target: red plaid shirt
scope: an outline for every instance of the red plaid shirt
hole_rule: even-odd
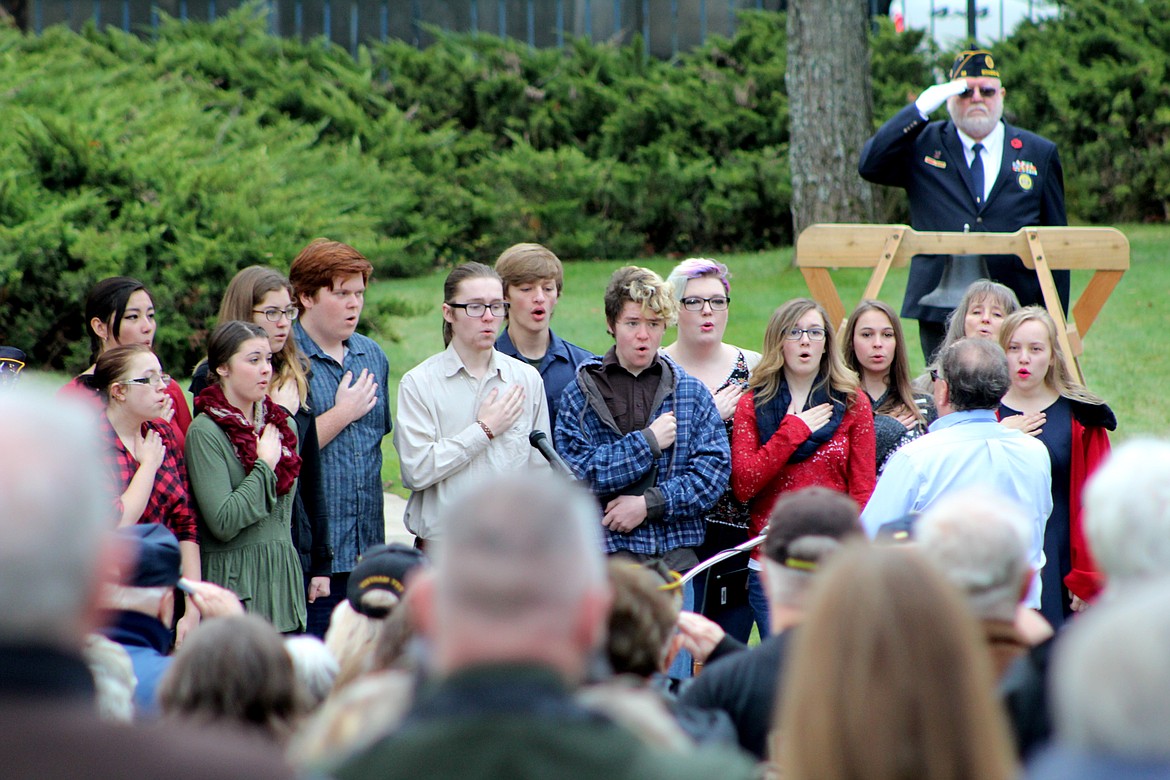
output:
[[[166,452],[155,477],[154,489],[138,523],[160,523],[172,531],[179,541],[197,541],[197,526],[183,452],[171,427],[158,421],[146,423],[162,437]],[[107,450],[107,463],[119,486],[119,494],[128,487],[139,466],[138,462],[125,447],[106,416],[101,414],[100,423],[109,446]],[[120,497],[116,502],[119,515],[123,508]]]

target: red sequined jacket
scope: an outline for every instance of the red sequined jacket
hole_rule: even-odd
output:
[[[875,440],[871,404],[864,393],[855,393],[852,405],[845,413],[834,436],[810,457],[798,463],[788,463],[788,459],[811,434],[807,425],[794,414],[785,416],[778,430],[764,445],[760,447],[755,409],[754,392],[748,391],[740,398],[735,415],[731,449],[732,463],[731,486],[736,498],[749,503],[752,535],[757,535],[765,528],[773,505],[782,493],[814,485],[830,488],[848,494],[862,510],[868,501],[876,482]]]

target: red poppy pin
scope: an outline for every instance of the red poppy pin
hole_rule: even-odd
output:
[[[1023,147],[1023,142],[1018,138],[1013,138],[1010,142],[1011,148],[1018,150]]]

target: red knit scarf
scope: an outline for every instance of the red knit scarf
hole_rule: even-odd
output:
[[[256,463],[258,436],[255,426],[243,413],[228,402],[221,387],[212,383],[195,398],[195,413],[206,413],[228,437],[238,458],[246,472],[250,472]],[[265,396],[263,400],[263,419],[260,428],[270,423],[276,426],[281,439],[281,456],[275,469],[277,495],[284,495],[291,489],[299,474],[302,460],[297,451],[296,437],[290,427],[288,412]]]

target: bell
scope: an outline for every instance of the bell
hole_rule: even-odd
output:
[[[983,255],[966,254],[947,257],[940,281],[935,289],[920,298],[919,305],[941,308],[949,311],[955,309],[961,301],[969,285],[977,280],[990,278],[988,267]]]

